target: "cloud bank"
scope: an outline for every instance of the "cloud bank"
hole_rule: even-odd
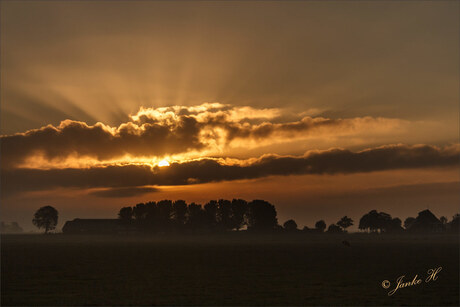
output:
[[[312,136],[317,137],[358,135],[372,131],[375,136],[378,132],[390,133],[404,126],[405,122],[398,119],[363,117],[340,119],[334,119],[319,117],[299,116],[295,119],[286,120],[281,109],[257,109],[250,107],[237,107],[216,103],[188,107],[176,106],[160,108],[143,108],[136,114],[131,116],[131,121],[113,127],[100,123],[92,125],[80,121],[66,120],[56,127],[51,125],[17,134],[1,136],[2,148],[1,147],[2,164],[4,168],[23,167],[38,167],[28,165],[27,161],[38,157],[53,164],[71,158],[75,160],[92,160],[99,162],[121,160],[129,156],[128,162],[139,158],[155,158],[195,152],[197,157],[202,157],[201,153],[222,153],[228,147],[233,145],[244,147],[250,144],[273,144],[295,139],[304,139]]]
[[[146,165],[113,165],[102,167],[55,169],[44,170],[40,169],[2,169],[2,188],[4,192],[13,193],[22,191],[45,190],[56,188],[115,188],[114,193],[118,192],[134,191],[130,188],[150,186],[186,185],[213,182],[259,178],[269,176],[278,176],[316,174],[345,174],[402,169],[438,167],[459,167],[460,146],[439,147],[427,145],[408,146],[399,144],[372,148],[357,152],[353,152],[346,149],[332,149],[324,151],[310,151],[301,156],[290,156],[264,155],[259,158],[242,161],[208,158],[177,163],[173,163],[168,167],[159,168]],[[107,192],[106,196],[111,196],[111,192]]]

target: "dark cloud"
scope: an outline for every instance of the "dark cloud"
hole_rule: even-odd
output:
[[[46,160],[62,159],[73,155],[79,157],[90,157],[102,161],[124,156],[128,154],[135,156],[160,156],[171,153],[184,152],[193,149],[201,149],[204,145],[198,140],[199,128],[195,119],[183,115],[174,124],[166,125],[150,123],[139,126],[133,123],[122,124],[117,128],[111,128],[100,123],[90,126],[82,122],[67,120],[62,122],[58,127],[48,126],[9,136],[2,136],[1,140],[2,144],[1,153],[3,167],[11,167],[22,162],[25,158],[35,155],[43,155]]]
[[[460,150],[459,146],[440,148],[428,145],[409,146],[405,145],[391,145],[354,152],[344,149],[333,149],[325,151],[309,152],[305,155],[300,157],[288,156],[266,155],[252,161],[247,161],[243,164],[235,164],[231,165],[212,159],[205,159],[172,164],[168,167],[155,167],[134,165],[97,167],[78,169],[52,169],[48,170],[32,169],[2,169],[2,186],[3,192],[10,193],[27,190],[43,190],[60,187],[73,188],[129,188],[145,186],[178,185],[183,185],[244,179],[251,179],[275,175],[330,174],[344,174],[402,169],[437,167],[458,167]]]
[[[157,188],[153,187],[124,187],[122,188],[111,188],[93,191],[92,191],[88,194],[93,195],[99,197],[113,198],[128,197],[143,195],[148,193],[157,192],[158,190]]]
[[[54,169],[45,170],[37,169],[2,169],[2,195],[12,194],[21,191],[37,191],[61,187],[68,188],[81,188],[85,189],[94,188],[109,188],[138,187],[148,185],[153,185],[154,174],[149,166],[128,165],[124,166],[109,166],[105,167]]]

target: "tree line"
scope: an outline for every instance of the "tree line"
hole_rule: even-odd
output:
[[[254,200],[249,202],[242,199],[228,200],[222,199],[208,201],[204,206],[193,202],[188,204],[183,200],[171,200],[151,201],[121,208],[118,214],[118,219],[121,224],[132,230],[151,232],[172,232],[177,231],[190,232],[199,231],[214,232],[238,230],[245,229],[251,231],[275,231],[321,233],[346,233],[348,228],[354,225],[354,220],[347,216],[342,217],[339,221],[328,226],[323,219],[316,222],[314,228],[304,227],[301,231],[294,219],[287,220],[282,226],[278,224],[277,212],[275,206],[264,200]],[[441,232],[459,232],[460,214],[455,214],[450,222],[445,216],[438,219],[428,210],[421,211],[416,218],[412,217],[406,218],[403,224],[399,218],[394,218],[388,213],[373,210],[363,215],[359,221],[358,229],[365,232],[374,233],[400,233],[406,231]],[[45,206],[36,211],[32,222],[36,227],[45,229],[45,234],[55,229],[58,219],[58,212],[53,206]]]
[[[118,214],[119,219],[127,223],[131,223],[135,222],[141,229],[153,231],[160,231],[187,230],[196,231],[200,230],[217,231],[241,230],[245,226],[248,230],[263,231],[275,229],[278,224],[276,208],[268,202],[263,200],[255,200],[248,202],[242,199],[237,199],[229,200],[221,199],[208,201],[204,206],[193,202],[188,204],[183,200],[163,200],[155,202],[140,203],[132,207],[125,207],[121,208]]]
[[[301,231],[293,219],[286,221],[282,226],[278,224],[277,212],[275,206],[264,200],[254,200],[249,202],[242,199],[229,200],[222,199],[208,201],[204,206],[193,202],[188,204],[183,200],[163,200],[155,202],[140,203],[132,207],[122,207],[118,214],[119,219],[127,223],[134,223],[143,230],[158,231],[227,231],[245,229],[252,231],[264,231],[281,230],[289,232]],[[392,217],[388,213],[372,210],[368,213],[363,215],[359,221],[358,229],[369,233],[397,233],[413,229],[432,231],[443,231],[451,229],[458,230],[459,214],[455,215],[449,223],[445,217],[438,219],[428,210],[422,211],[417,218],[410,217],[405,220],[403,225],[401,219]],[[353,219],[345,215],[338,221],[327,226],[324,220],[317,221],[314,228],[304,227],[302,231],[313,233],[346,233],[348,228],[354,225]]]

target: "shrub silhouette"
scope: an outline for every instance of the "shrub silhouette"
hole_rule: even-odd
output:
[[[322,232],[324,232],[324,231],[326,228],[327,227],[325,222],[324,220],[320,220],[315,223],[315,228]]]
[[[283,228],[287,231],[291,231],[290,232],[296,231],[298,230],[297,225],[297,223],[292,219],[291,219],[287,221],[283,224]]]
[[[343,233],[343,231],[341,227],[335,224],[331,224],[328,228],[327,232],[330,233]]]

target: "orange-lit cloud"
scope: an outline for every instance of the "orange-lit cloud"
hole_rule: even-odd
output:
[[[175,156],[175,160],[207,157],[213,155],[225,156],[225,152],[234,147],[249,148],[311,138],[322,138],[348,136],[364,137],[371,130],[374,138],[380,134],[389,135],[408,126],[410,122],[397,119],[362,117],[339,119],[306,116],[288,121],[282,119],[285,111],[278,109],[258,109],[251,107],[234,107],[218,103],[206,104],[189,107],[176,106],[160,108],[143,108],[136,114],[131,116],[131,120],[116,127],[100,123],[89,125],[84,122],[68,120],[63,121],[56,127],[51,125],[21,133],[0,137],[3,145],[1,150],[3,167],[55,168],[70,167],[90,167],[102,163],[131,163],[136,162],[145,163],[149,161],[153,164],[167,157]]]
[[[158,189],[154,187],[123,187],[119,188],[111,188],[97,189],[93,191],[92,191],[88,194],[93,195],[99,197],[115,198],[124,197],[131,197],[148,193],[150,193],[158,191]]]

